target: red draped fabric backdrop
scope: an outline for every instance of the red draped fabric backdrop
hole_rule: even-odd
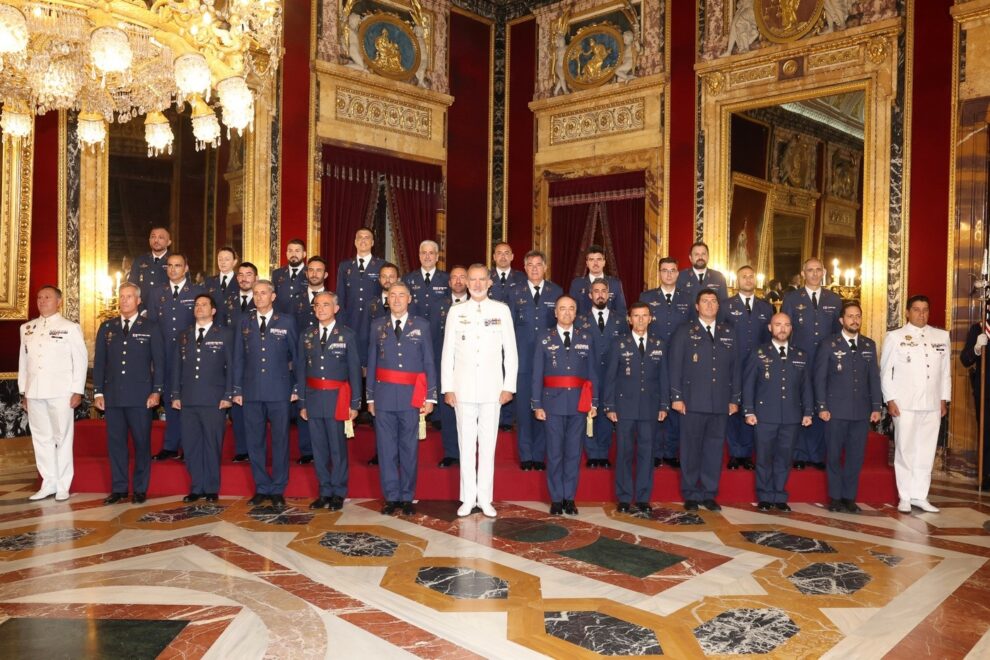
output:
[[[418,246],[421,241],[436,236],[435,222],[442,172],[440,166],[405,160],[380,154],[325,144],[323,151],[323,164],[321,210],[321,255],[328,260],[331,272],[328,286],[335,287],[336,264],[352,255],[354,234],[361,227],[371,228],[377,208],[379,180],[383,180],[388,203],[397,263],[402,272],[409,271],[417,262]],[[384,245],[386,236],[375,236],[376,243]]]
[[[572,278],[585,273],[583,252],[591,243],[600,242],[605,249],[607,262],[606,273],[621,278],[627,302],[635,301],[643,287],[644,277],[643,269],[645,217],[645,172],[632,172],[554,182],[550,183],[549,200],[551,215],[553,279],[566,290]]]

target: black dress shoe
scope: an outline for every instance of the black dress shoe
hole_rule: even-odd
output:
[[[402,504],[402,515],[407,516],[411,516],[415,514],[415,507],[411,501],[403,501]]]
[[[676,469],[680,469],[681,465],[680,464],[679,458],[673,457],[675,458],[665,458],[664,463],[670,467]]]
[[[840,512],[845,511],[845,505],[841,500],[837,499],[830,499],[827,508],[828,511],[833,512]]]
[[[398,507],[400,503],[393,501],[386,501],[384,505],[381,510],[382,515],[393,515]]]
[[[739,463],[739,459],[732,457],[727,463],[726,468],[729,470],[736,470],[740,467]]]
[[[774,505],[778,511],[784,512],[788,512],[792,511],[791,507],[785,502],[778,502]]]
[[[499,426],[499,430],[503,432],[507,432],[511,431],[513,427],[512,426],[511,424],[500,424]]]
[[[774,506],[770,502],[764,501],[760,501],[757,506],[757,510],[764,512],[768,511]]]
[[[862,509],[858,506],[854,500],[848,499],[843,499],[842,504],[844,505],[845,511],[849,513],[856,514],[861,513]]]
[[[445,457],[438,463],[438,467],[443,468],[448,468],[455,465],[459,466],[459,458]]]
[[[794,461],[792,467],[796,470],[804,470],[806,466],[806,462],[802,460],[796,460],[798,461]]]
[[[140,492],[135,492],[132,497],[131,502],[135,504],[142,504],[146,502],[146,493]]]
[[[594,468],[598,467],[598,463],[596,459],[588,459],[586,462],[586,468]]]
[[[373,424],[373,416],[366,410],[361,410],[355,420],[356,424],[365,424],[369,425]]]
[[[716,512],[721,510],[721,506],[713,499],[707,499],[703,501],[704,507],[710,511]]]
[[[117,503],[126,499],[128,494],[125,492],[112,492],[105,498],[103,502],[105,505],[109,505]]]
[[[819,470],[824,471],[826,470],[826,464],[823,462],[814,462],[810,464],[815,468]]]
[[[250,459],[248,454],[235,454],[232,460],[235,463],[246,462]]]
[[[522,461],[520,464],[520,469],[523,471],[531,471],[533,468],[533,462],[531,461]]]
[[[549,510],[550,515],[563,515],[563,506],[562,502],[551,502],[550,512]]]
[[[546,463],[538,461],[532,461],[532,469],[538,471],[546,471]]]
[[[379,465],[378,454],[376,453],[371,459],[367,461],[367,465],[372,466],[377,466]]]
[[[639,512],[648,516],[652,513],[652,509],[648,502],[637,502],[636,506]]]
[[[659,468],[663,465],[663,461],[664,462],[662,458],[656,457],[658,458],[654,458],[653,464],[655,468]]]
[[[624,502],[620,502],[617,507],[617,511],[621,513],[628,513],[630,509],[629,503]]]
[[[434,430],[442,430],[442,421],[439,419],[434,419],[431,421],[431,425]]]
[[[306,455],[301,455],[297,461],[297,465],[305,465],[313,463],[314,457],[308,454]]]
[[[699,502],[692,500],[685,500],[683,504],[685,511],[698,511],[699,507]]]
[[[166,450],[164,449],[159,452],[151,457],[151,460],[156,461],[160,461],[178,457],[178,452],[176,451]]]
[[[272,505],[275,509],[280,510],[286,508],[286,502],[284,496],[280,495],[271,495],[270,500]]]
[[[332,511],[338,511],[342,509],[343,503],[343,498],[340,496],[332,496],[329,500],[328,509]]]
[[[202,496],[201,494],[191,493],[184,497],[182,501],[185,503],[190,503],[198,501]]]
[[[600,467],[604,469],[609,469],[613,466],[612,465],[608,459],[600,459],[599,463],[599,467]]]
[[[750,471],[755,471],[755,465],[752,460],[747,458],[742,460],[741,465],[745,470]]]
[[[327,508],[329,504],[330,500],[328,497],[319,496],[317,499],[310,503],[309,508],[312,509],[316,509]]]
[[[218,502],[218,494],[214,493],[209,493],[205,495],[205,500],[208,502],[214,503]]]
[[[571,515],[578,515],[578,510],[573,500],[565,500],[563,503],[564,513]]]
[[[268,496],[263,494],[255,493],[252,497],[247,503],[251,506],[259,506],[263,504],[268,498]]]

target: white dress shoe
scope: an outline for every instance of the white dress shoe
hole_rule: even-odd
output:
[[[42,489],[37,492],[29,497],[28,499],[32,501],[42,500],[48,497],[54,493],[50,491]]]
[[[933,513],[937,513],[941,510],[931,504],[926,500],[922,499],[910,499],[910,505],[918,508],[926,512]]]
[[[901,499],[898,504],[897,510],[902,513],[911,513],[911,504],[909,500]]]
[[[66,491],[67,492],[57,492],[55,497],[56,501],[64,501],[69,499],[70,495],[70,493]]]
[[[471,514],[475,504],[469,503],[464,503],[457,509],[457,515],[460,517],[465,517]]]
[[[481,509],[483,513],[486,517],[494,518],[497,516],[497,512],[491,503],[486,504],[482,504]]]

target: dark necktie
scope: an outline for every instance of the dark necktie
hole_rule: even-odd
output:
[[[564,331],[564,347],[569,350],[571,346],[571,342],[570,333],[569,331]]]
[[[432,274],[428,273],[424,275],[424,282],[427,288],[428,287],[429,287],[431,283],[431,275]]]
[[[640,336],[639,341],[639,352],[641,357],[645,355],[645,349],[644,338]]]
[[[507,278],[506,273],[502,272],[500,277],[502,286],[506,285]]]
[[[817,292],[813,292],[812,295],[812,303],[814,308],[818,310],[818,299]]]
[[[123,329],[123,334],[125,337],[129,336],[130,326],[130,322],[129,318],[124,320]]]
[[[387,311],[390,309],[388,301],[387,295],[383,297],[383,305],[385,310]]]
[[[397,340],[401,339],[402,332],[401,323],[401,319],[395,319],[395,325],[394,332]]]
[[[857,347],[855,338],[854,338],[849,341],[849,344],[850,350],[854,352],[857,351]]]
[[[746,297],[748,298],[745,298],[745,306],[748,313],[752,313],[751,298]]]
[[[604,333],[605,327],[605,323],[603,315],[603,311],[598,311],[598,327],[600,332]]]
[[[535,291],[533,298],[534,304],[538,304],[539,303],[540,295],[540,288],[541,287],[538,286],[534,287]]]
[[[199,328],[198,331],[198,336],[196,340],[197,346],[200,346],[202,343],[204,338],[205,328]]]
[[[672,302],[672,294],[670,293],[666,293],[665,295],[667,304],[670,305]]]
[[[225,292],[227,287],[228,280],[228,276],[224,275],[222,278],[221,283],[221,290]]]
[[[706,326],[706,330],[711,340],[714,341],[714,335],[713,331],[712,326]]]
[[[179,289],[178,285],[175,285],[173,289],[173,297],[172,295],[173,300],[177,300],[179,295]]]
[[[154,263],[157,265],[161,263],[161,261],[160,257],[154,257]]]
[[[786,350],[784,346],[779,346],[779,351],[781,359],[786,359]]]
[[[704,278],[705,274],[703,273],[699,273],[698,275],[698,279],[699,285],[703,285],[704,281]]]
[[[359,257],[358,261],[359,269],[358,267],[359,273],[365,273],[365,268],[364,259]]]
[[[265,335],[267,331],[267,320],[265,316],[261,317],[260,329],[260,333],[261,335]]]
[[[324,327],[322,331],[322,336],[320,341],[321,347],[325,346],[328,340],[328,328]]]
[[[245,312],[247,310],[248,298],[245,294],[241,296],[242,300],[241,305],[240,310],[241,308],[241,312]]]
[[[291,275],[291,279],[295,280],[298,274],[299,270],[300,269],[294,268],[293,267],[290,271]]]
[[[462,300],[459,298],[454,298],[453,301],[454,304],[456,304],[460,302]]]
[[[315,303],[315,299],[319,292],[312,292],[311,290],[311,304]]]

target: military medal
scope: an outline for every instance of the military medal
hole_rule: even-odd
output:
[[[843,367],[841,362],[838,362],[837,365],[837,372],[841,372]]]
[[[697,353],[696,353],[694,354],[693,355],[692,360],[694,363],[698,363],[699,359]]]
[[[770,380],[771,377],[769,368],[768,370],[767,368],[765,371],[765,378],[766,380]]]

